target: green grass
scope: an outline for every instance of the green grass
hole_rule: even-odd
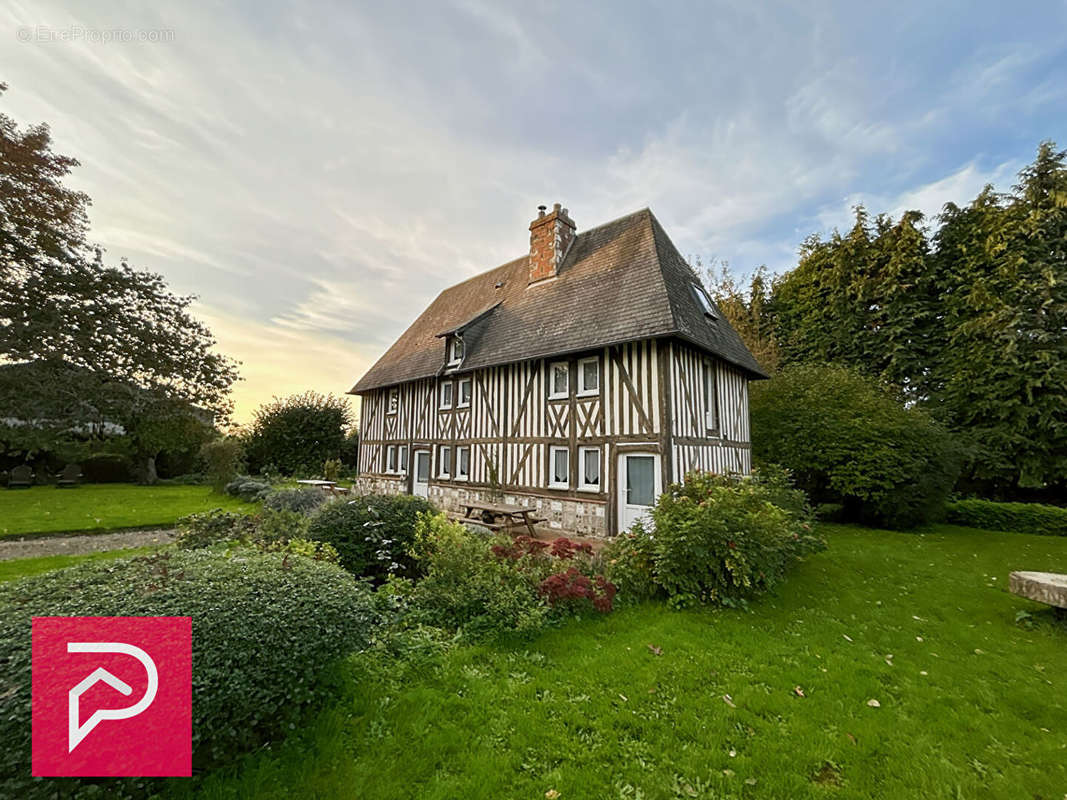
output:
[[[134,556],[153,551],[157,548],[147,547],[107,551],[76,555],[61,555],[0,561],[0,582],[9,581],[67,567],[85,561],[108,560],[128,556]]]
[[[594,798],[1063,798],[1067,788],[1067,624],[1005,591],[1010,569],[1067,571],[1067,540],[939,526],[923,534],[894,533],[843,526],[823,526],[830,548],[798,567],[777,595],[754,604],[749,613],[737,610],[672,612],[658,603],[572,623],[516,647],[463,647],[420,667],[371,669],[357,658],[346,668],[347,682],[334,703],[289,739],[197,784],[198,797],[215,798],[541,798],[554,789],[562,800]],[[1017,623],[1020,610],[1033,616]]]
[[[127,484],[86,484],[76,488],[62,489],[46,486],[17,490],[0,489],[0,538],[27,534],[162,526],[172,524],[181,516],[220,507],[230,510],[250,509],[254,506],[227,495],[216,493],[209,486],[186,485],[166,485],[142,486]]]

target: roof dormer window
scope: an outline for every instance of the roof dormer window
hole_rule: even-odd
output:
[[[462,339],[458,336],[454,336],[449,340],[448,361],[448,365],[458,365],[462,362],[464,355],[464,344]]]
[[[691,283],[691,289],[693,294],[705,315],[713,320],[718,319],[718,315],[705,289],[697,283]]]

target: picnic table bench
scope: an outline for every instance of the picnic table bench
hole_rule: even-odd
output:
[[[507,530],[524,527],[528,530],[530,536],[535,536],[534,525],[545,520],[532,516],[537,509],[530,507],[470,500],[466,500],[459,504],[465,509],[464,514],[454,513],[448,515],[455,521],[476,523],[492,530]]]
[[[320,488],[332,495],[343,495],[349,493],[349,489],[337,486],[335,481],[316,479],[303,479],[297,481],[298,484],[307,486]]]

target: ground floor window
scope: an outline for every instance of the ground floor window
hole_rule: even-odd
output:
[[[570,484],[569,457],[569,449],[565,447],[558,447],[554,446],[550,447],[549,480],[549,486],[556,488],[569,488]]]
[[[397,471],[397,449],[395,445],[390,445],[387,447],[386,472],[393,473]]]
[[[451,476],[451,447],[442,445],[438,449],[438,467],[437,471],[438,477],[447,478]]]
[[[601,476],[601,462],[602,452],[600,447],[580,447],[579,452],[579,489],[591,491],[600,491],[602,483]]]
[[[469,478],[470,466],[470,446],[457,447],[456,457],[457,455],[456,472],[456,479],[465,480]]]

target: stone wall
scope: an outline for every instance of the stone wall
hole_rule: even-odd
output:
[[[604,501],[595,499],[581,500],[540,496],[535,494],[511,492],[504,492],[502,497],[493,497],[488,489],[447,484],[430,483],[428,500],[442,510],[463,513],[463,501],[474,500],[532,507],[536,509],[534,516],[546,520],[536,525],[540,530],[561,535],[572,535],[603,538],[607,536],[607,517]],[[356,479],[356,487],[361,493],[390,494],[406,492],[406,481],[401,477],[366,475]]]

